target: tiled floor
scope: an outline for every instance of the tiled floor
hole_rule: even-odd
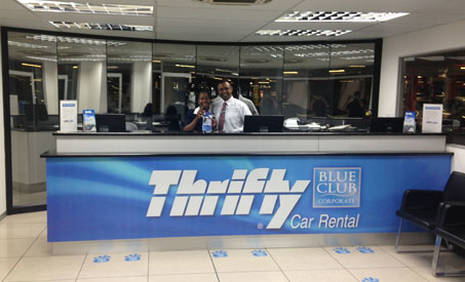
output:
[[[46,239],[46,212],[40,212],[10,216],[0,221],[0,281],[41,281],[124,282],[184,281],[190,282],[205,281],[333,281],[341,282],[352,281],[374,282],[379,281],[409,282],[422,281],[465,281],[465,277],[440,279],[431,276],[431,266],[432,253],[400,254],[396,253],[392,246],[348,246],[320,248],[288,248],[207,250],[127,253],[101,253],[66,256],[52,256],[50,247]],[[452,253],[443,253],[442,260],[452,272],[458,269],[465,270],[465,260]]]

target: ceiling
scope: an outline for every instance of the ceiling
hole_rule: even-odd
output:
[[[60,31],[47,22],[51,20],[102,23],[116,23],[146,25],[154,25],[154,32],[100,31],[66,30],[62,31],[90,34],[158,39],[200,41],[253,42],[280,41],[293,41],[342,40],[365,39],[387,37],[424,29],[465,19],[465,0],[312,0],[273,0],[269,3],[252,6],[241,6],[213,5],[206,3],[200,3],[188,0],[74,0],[74,2],[87,2],[98,3],[155,5],[155,13],[154,17],[113,16],[49,13],[33,13],[14,0],[1,0],[0,15],[0,25],[5,26]],[[410,12],[408,16],[384,23],[277,23],[273,21],[287,12],[296,10],[331,11],[398,12]],[[267,37],[255,35],[258,29],[349,29],[353,32],[337,37]]]

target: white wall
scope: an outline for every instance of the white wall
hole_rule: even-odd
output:
[[[58,77],[57,62],[43,62],[43,73],[44,89],[45,91],[44,96],[48,114],[51,115],[58,115]]]
[[[463,145],[454,144],[450,144],[446,146],[446,151],[454,153],[452,160],[451,169],[453,171],[457,171],[465,173],[465,146]]]
[[[131,112],[142,113],[147,103],[152,102],[152,62],[135,62],[132,67],[131,84]]]
[[[400,57],[422,54],[439,51],[450,50],[461,48],[465,48],[465,21],[461,21],[455,23],[440,26],[416,32],[409,33],[402,35],[384,38],[383,44],[380,85],[379,108],[379,116],[386,117],[391,117],[396,115],[396,108],[398,100],[398,93],[400,70],[399,61]]]
[[[4,128],[3,123],[4,125],[3,110],[3,90],[2,75],[0,75],[0,147],[0,204],[0,215],[6,212],[6,196],[5,173],[5,152],[4,147],[5,149],[4,138]],[[0,74],[2,69],[2,62],[0,57]],[[1,53],[1,43],[0,45],[0,55]],[[1,37],[1,30],[0,32],[0,39]]]
[[[103,62],[82,62],[79,66],[79,72],[77,92],[78,102],[78,111],[81,113],[83,109],[94,109],[96,113],[103,113],[107,111],[107,96],[106,73],[106,64]]]

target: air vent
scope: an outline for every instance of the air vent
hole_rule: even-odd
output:
[[[206,3],[217,5],[251,5],[266,4],[272,1],[273,0],[194,0],[192,1]]]

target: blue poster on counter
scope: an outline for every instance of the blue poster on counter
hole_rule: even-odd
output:
[[[377,233],[396,232],[399,221],[394,212],[400,207],[403,192],[407,189],[429,189],[442,190],[450,173],[450,154],[438,155],[353,155],[287,156],[194,156],[51,158],[47,159],[48,238],[50,242],[191,236],[291,234],[334,233]]]

